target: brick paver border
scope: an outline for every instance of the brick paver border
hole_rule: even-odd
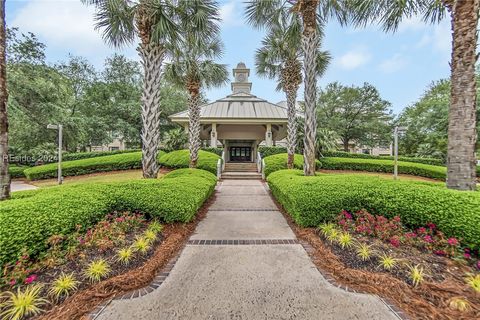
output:
[[[238,239],[240,240],[189,240],[187,244],[190,245],[198,245],[202,246],[209,245],[290,245],[299,243],[297,239],[256,239],[248,240],[242,239],[244,240]]]

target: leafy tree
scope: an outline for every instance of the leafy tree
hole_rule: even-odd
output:
[[[186,89],[189,94],[188,108],[189,112],[189,133],[190,167],[195,168],[198,160],[198,153],[201,146],[200,133],[200,94],[202,86],[207,88],[223,85],[228,79],[228,73],[225,65],[216,63],[215,59],[221,56],[223,48],[219,35],[219,10],[216,2],[208,0],[187,2],[182,2],[178,9],[182,16],[181,21],[186,22],[181,26],[184,32],[182,40],[170,49],[173,55],[173,62],[167,65],[166,72],[167,77]]]
[[[183,149],[185,145],[186,145],[188,141],[188,137],[183,128],[175,128],[165,133],[163,141],[163,145],[165,150],[169,152],[171,151]]]
[[[366,83],[361,87],[352,86],[348,87],[335,82],[328,85],[324,90],[320,90],[317,109],[319,122],[319,127],[326,128],[335,132],[339,135],[344,147],[344,151],[348,152],[351,141],[354,141],[362,145],[375,146],[390,141],[392,115],[390,109],[391,106],[389,102],[382,99],[377,89],[370,84]]]
[[[273,16],[269,21],[269,29],[267,34],[262,41],[262,47],[256,51],[255,58],[256,70],[259,75],[278,80],[277,90],[283,90],[287,99],[288,118],[287,133],[287,150],[288,156],[287,163],[287,167],[292,169],[297,140],[297,125],[296,120],[297,116],[296,103],[296,99],[298,90],[302,81],[302,65],[301,30],[302,28],[300,16],[289,8],[285,6],[280,2],[275,2],[278,7],[268,9],[274,11]],[[258,2],[263,0],[257,0],[249,3],[246,10],[248,20],[253,26],[263,25],[263,21],[257,21],[257,19],[264,19],[264,15],[260,11],[263,7]],[[321,76],[325,71],[330,60],[330,56],[327,52],[318,50],[316,54],[317,68],[317,76]],[[323,33],[319,24],[317,34],[322,35]]]
[[[6,61],[6,32],[5,9],[5,0],[1,0],[0,3],[0,15],[1,19],[0,26],[0,155],[2,158],[0,162],[0,200],[8,199],[10,196],[10,183],[8,154],[8,126],[7,103],[8,99],[7,84]]]
[[[441,80],[431,84],[419,101],[405,109],[400,115],[398,120],[398,124],[407,128],[406,132],[399,141],[399,148],[402,153],[407,155],[423,157],[436,157],[446,160],[447,154],[448,128],[448,116],[450,101],[450,96],[451,88],[449,80]],[[477,142],[480,131],[480,113],[477,111]],[[479,102],[477,98],[477,110],[480,110]],[[477,88],[477,97],[480,93]],[[477,81],[480,81],[480,79],[477,75]]]

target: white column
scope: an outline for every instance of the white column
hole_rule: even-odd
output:
[[[217,138],[216,123],[212,123],[212,125],[210,145],[212,148],[216,148],[217,146]]]
[[[272,146],[272,137],[271,124],[267,124],[266,127],[267,127],[266,130],[265,142],[268,147]]]

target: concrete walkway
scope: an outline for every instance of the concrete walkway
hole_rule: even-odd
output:
[[[11,190],[12,192],[30,190],[34,190],[39,188],[33,185],[32,185],[20,180],[12,180],[11,183]]]
[[[217,187],[217,197],[207,216],[199,225],[169,275],[160,287],[146,295],[128,300],[113,300],[96,318],[106,320],[137,319],[152,320],[163,319],[333,319],[377,319],[381,320],[398,319],[382,301],[374,296],[347,292],[328,283],[314,266],[303,247],[297,243],[295,236],[282,215],[277,210],[264,185],[257,180],[226,180]]]

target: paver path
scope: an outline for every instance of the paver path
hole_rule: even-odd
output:
[[[347,292],[328,283],[314,266],[303,247],[295,242],[295,236],[282,215],[278,212],[264,185],[258,180],[226,180],[217,187],[217,198],[210,208],[206,218],[200,223],[166,280],[159,288],[143,296],[127,300],[113,300],[97,318],[102,320],[163,319],[320,319],[377,319],[381,320],[398,319],[382,301],[374,296]],[[268,244],[238,245],[233,244],[258,239],[274,239],[278,241],[262,241],[278,244]],[[201,244],[211,242],[199,240],[230,240],[221,245]]]

